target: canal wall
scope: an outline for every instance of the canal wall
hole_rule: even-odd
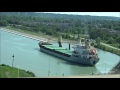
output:
[[[48,39],[41,37],[28,34],[19,32],[18,31],[14,31],[9,29],[4,28],[0,28],[0,29],[9,33],[10,33],[24,37],[38,41],[42,40],[45,41]],[[75,41],[65,40],[61,42],[64,43],[70,43],[72,45],[78,43]],[[58,41],[54,40],[50,40],[51,43],[56,43]]]
[[[110,71],[111,73],[116,74],[120,74],[120,60],[119,60]]]
[[[1,28],[1,30],[5,31],[9,33],[10,33],[24,37],[38,41],[42,40],[42,38],[40,39],[26,35],[24,35],[14,31],[12,31],[8,29]]]

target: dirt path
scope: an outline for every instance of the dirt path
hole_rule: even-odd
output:
[[[101,44],[114,49],[119,50],[120,50],[120,49],[109,45],[104,43],[101,43]]]

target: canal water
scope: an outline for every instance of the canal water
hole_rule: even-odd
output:
[[[119,56],[99,49],[97,49],[98,53],[99,58],[100,56],[100,60],[95,66],[89,67],[91,66],[86,66],[80,65],[65,61],[56,57],[52,56],[42,52],[40,52],[40,47],[39,49],[38,42],[40,41],[35,40],[20,36],[10,33],[0,30],[0,63],[2,64],[6,64],[12,66],[12,62],[13,58],[12,56],[14,53],[14,61],[13,66],[22,69],[30,71],[32,71],[36,76],[41,77],[45,77],[49,75],[50,76],[60,76],[64,75],[65,76],[82,75],[94,73],[108,73],[112,68],[119,60]],[[68,44],[67,43],[63,43],[63,47],[68,48]],[[57,43],[53,43],[54,45],[58,45]]]

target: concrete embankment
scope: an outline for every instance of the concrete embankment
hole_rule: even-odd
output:
[[[111,72],[115,74],[120,74],[120,59],[117,64],[112,68]]]
[[[30,35],[23,34],[15,31],[10,31],[12,30],[8,29],[1,28],[2,30],[7,32],[10,33],[24,37],[28,38],[39,41],[43,39],[42,38],[40,39],[33,37]]]
[[[46,41],[48,39],[46,38],[41,36],[37,36],[29,34],[24,33],[17,31],[16,31],[9,29],[4,28],[0,28],[2,30],[10,33],[24,37],[28,38],[39,41],[41,40]],[[76,41],[64,40],[61,42],[66,43],[72,43],[70,44],[74,43],[72,44],[76,43]],[[57,42],[57,40],[53,38],[52,37],[52,41],[51,39],[50,42],[55,43]]]

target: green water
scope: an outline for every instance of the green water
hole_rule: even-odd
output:
[[[99,72],[103,73],[107,73],[119,60],[119,56],[102,50],[98,49],[98,56],[100,57],[100,61],[95,65],[97,66],[91,67],[79,65],[65,61],[56,57],[52,56],[42,52],[40,52],[40,49],[38,45],[38,41],[34,40],[24,37],[13,34],[3,31],[0,30],[0,63],[2,64],[6,64],[12,66],[12,62],[13,58],[12,56],[14,53],[14,61],[13,66],[16,67],[34,72],[36,76],[42,77],[46,76],[44,77],[48,76],[48,72],[50,69],[50,73],[49,76],[62,76],[64,73],[64,76],[81,75],[95,73],[99,73]],[[69,46],[67,43],[63,43],[63,47],[66,48],[70,47]],[[54,45],[58,45],[57,43],[53,43]]]

